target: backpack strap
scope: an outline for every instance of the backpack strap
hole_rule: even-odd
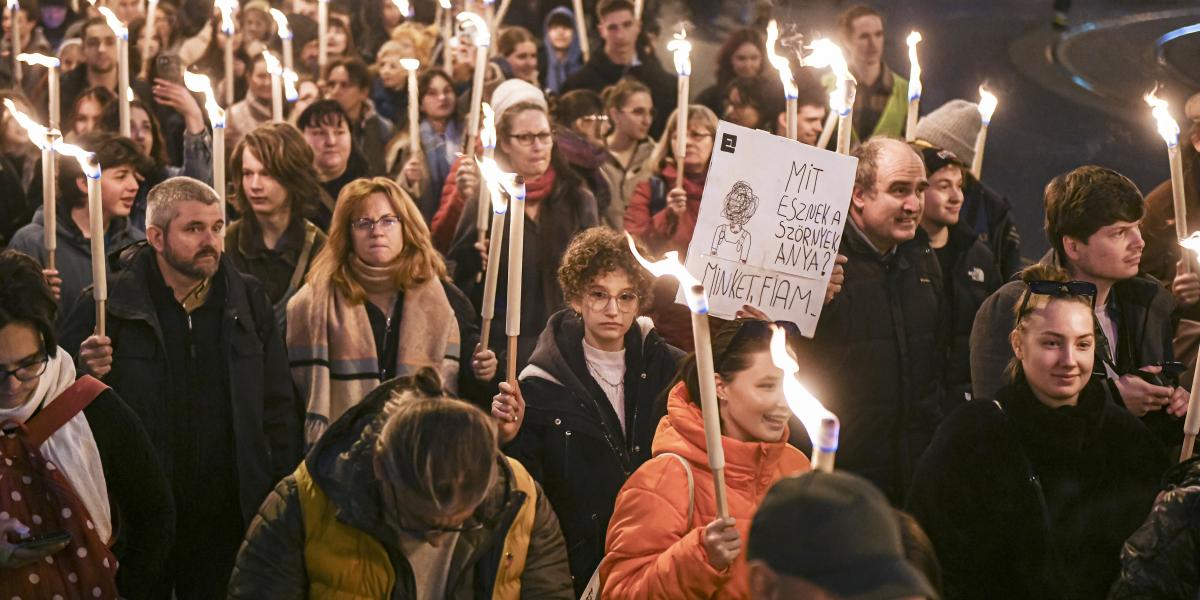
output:
[[[81,377],[26,423],[25,430],[26,439],[36,447],[44,443],[47,439],[84,409],[109,387],[99,380],[89,375]]]
[[[675,453],[665,452],[659,456],[669,456],[675,458],[683,467],[686,474],[688,486],[688,500],[687,523],[690,528],[693,519],[694,511],[694,506],[695,486],[693,473],[689,461],[681,455]]]
[[[303,278],[313,249],[316,235],[318,230],[316,226],[307,220],[304,222],[305,228],[305,239],[302,249],[300,253],[285,296],[291,296],[299,289],[303,282]]]

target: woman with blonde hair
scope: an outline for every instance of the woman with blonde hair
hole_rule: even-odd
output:
[[[442,257],[433,248],[427,228],[413,200],[394,182],[385,178],[357,179],[344,187],[336,204],[327,242],[315,260],[304,287],[289,301],[287,343],[293,378],[307,405],[306,443],[313,444],[328,426],[382,381],[416,372],[421,367],[433,367],[453,389],[458,373],[460,330],[445,283],[447,272]]]

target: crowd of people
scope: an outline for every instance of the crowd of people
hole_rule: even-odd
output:
[[[489,263],[503,282],[515,257],[479,230],[482,141],[470,113],[476,53],[471,35],[447,35],[432,3],[416,3],[410,16],[389,0],[246,0],[230,36],[212,2],[21,0],[4,14],[0,74],[0,173],[0,591],[4,598],[731,598],[738,599],[1195,598],[1200,589],[1200,459],[1180,457],[1200,330],[1200,267],[1177,247],[1169,183],[1145,195],[1115,170],[1084,164],[1047,182],[1044,195],[1046,256],[1024,261],[1009,202],[970,171],[981,121],[976,104],[954,99],[908,126],[907,81],[882,59],[887,15],[869,6],[849,6],[831,26],[857,82],[851,136],[857,167],[844,232],[812,337],[748,304],[731,321],[708,316],[724,471],[711,468],[691,317],[672,278],[654,278],[634,256],[686,255],[700,210],[719,120],[787,136],[786,97],[764,45],[765,16],[746,11],[744,29],[713,30],[710,2],[693,2],[696,21],[720,35],[714,81],[676,115],[676,78],[658,57],[663,36],[657,1],[597,0],[581,16],[559,3],[512,2],[496,26],[480,92],[494,115],[496,165],[525,182],[518,338],[480,318]],[[14,33],[22,50],[60,58],[63,137],[95,155],[99,183],[67,156],[50,171],[14,111],[48,121],[47,69],[12,61]],[[782,330],[803,384],[841,421],[835,472],[813,471],[813,442],[789,406],[770,344]],[[817,145],[827,121],[831,76],[794,63],[797,144]],[[214,189],[214,142],[203,98],[183,87],[183,70],[208,75],[227,106],[227,189]],[[299,95],[276,120],[266,48],[281,53],[278,16],[291,30]],[[1200,99],[1182,156],[1188,201],[1200,204]],[[117,36],[96,6],[105,6],[129,26],[131,90],[118,90]],[[129,93],[129,136],[121,135],[121,94]],[[507,288],[496,289],[495,315],[510,313]],[[53,173],[56,196],[43,204],[44,173]],[[400,61],[416,58],[422,67],[412,80]],[[325,37],[319,39],[318,10],[328,10]]]

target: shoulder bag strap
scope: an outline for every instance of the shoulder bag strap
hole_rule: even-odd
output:
[[[25,438],[37,448],[59,429],[85,408],[109,387],[105,384],[86,374],[65,390],[52,402],[47,405],[26,423],[25,430]]]

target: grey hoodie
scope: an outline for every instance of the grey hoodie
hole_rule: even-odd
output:
[[[62,324],[75,307],[83,290],[92,284],[91,257],[90,243],[70,217],[70,211],[59,208],[56,225],[57,236],[56,267],[62,280],[61,297],[57,319],[57,327]],[[8,247],[27,254],[44,266],[48,263],[43,241],[44,222],[42,209],[39,205],[31,222],[17,231]],[[106,254],[110,255],[124,247],[145,238],[145,234],[133,228],[125,217],[111,221],[105,236]],[[110,263],[106,263],[106,272],[110,278],[113,272]]]

